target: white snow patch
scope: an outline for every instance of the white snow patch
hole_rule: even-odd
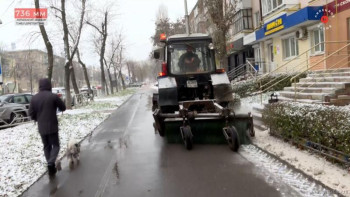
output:
[[[253,143],[259,147],[279,157],[292,165],[297,168],[301,170],[310,176],[326,185],[331,188],[334,189],[345,196],[350,196],[350,173],[342,168],[335,165],[327,161],[323,158],[317,155],[315,155],[307,151],[303,151],[289,144],[269,135],[268,130],[264,131],[260,131],[256,130],[256,136]]]

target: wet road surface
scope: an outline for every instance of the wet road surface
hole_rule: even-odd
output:
[[[55,180],[49,182],[47,173],[21,196],[28,197],[39,197],[43,196],[62,197],[101,197],[129,196],[136,197],[141,196],[160,197],[227,196],[281,196],[280,191],[266,182],[265,177],[254,164],[248,161],[238,153],[234,153],[225,145],[196,145],[192,151],[187,151],[182,144],[167,144],[160,136],[155,134],[153,127],[153,119],[151,111],[151,96],[152,91],[145,89],[134,95],[117,110],[84,141],[81,147],[81,161],[79,166],[72,170],[67,167],[66,158],[62,162],[63,171],[58,172]],[[287,194],[290,188],[284,185]]]

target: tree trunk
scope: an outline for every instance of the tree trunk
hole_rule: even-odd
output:
[[[116,91],[116,92],[120,91],[118,89],[118,82],[117,75],[117,71],[116,67],[113,67],[114,71],[114,75],[115,81],[116,85],[115,83]]]
[[[119,74],[120,79],[121,77],[122,87],[124,91],[126,88],[124,80],[120,69]]]
[[[75,74],[74,66],[72,63],[71,67],[71,71],[70,76],[71,74],[71,79],[73,87],[75,94],[79,94],[79,88],[77,84]]]
[[[51,81],[52,77],[53,70],[53,66],[54,58],[52,45],[50,41],[49,40],[45,27],[43,25],[39,25],[40,31],[46,47],[48,55],[48,65],[47,76],[50,81]],[[37,9],[39,9],[39,0],[34,0],[36,10]]]
[[[220,60],[221,67],[225,69],[227,72],[228,70],[228,60],[227,56],[226,43],[226,32],[223,30],[220,31],[222,43],[224,43],[223,45],[222,54]]]
[[[70,51],[68,35],[69,33],[66,19],[65,4],[65,0],[61,0],[61,6],[62,20],[64,36],[63,38],[64,44],[64,48],[66,57],[65,68],[65,82],[66,100],[66,105],[67,109],[71,109],[71,102],[70,83],[70,65],[72,65],[72,61],[70,55]]]
[[[65,0],[61,0],[61,10],[60,10],[62,17],[61,17],[63,29],[64,36],[63,37],[64,45],[64,49],[66,57],[65,68],[65,80],[66,100],[66,105],[67,109],[71,109],[71,103],[70,82],[70,76],[71,68],[70,68],[73,64],[73,58],[75,53],[76,53],[80,39],[81,36],[80,36],[84,21],[85,8],[85,4],[86,0],[82,0],[82,9],[78,31],[77,40],[76,38],[75,44],[72,48],[72,54],[70,54],[69,35],[69,31],[66,18],[65,5]],[[75,87],[75,92],[77,92]]]
[[[64,86],[66,91],[65,92],[66,98],[65,102],[66,106],[67,109],[71,109],[72,108],[71,104],[71,100],[70,85],[70,74],[69,63],[68,61],[65,65],[65,72],[64,79],[65,83]]]
[[[102,35],[103,39],[101,49],[100,59],[101,73],[102,89],[102,93],[105,94],[106,78],[105,79],[104,65],[104,61],[103,63],[104,58],[106,42],[108,34],[107,33],[107,22],[108,12],[105,12],[104,24],[103,22],[102,25]]]
[[[89,79],[87,70],[86,66],[82,61],[80,57],[80,54],[78,49],[77,51],[77,55],[79,64],[82,66],[84,74],[84,79],[85,77],[86,84],[88,88],[89,92],[93,92],[92,91]]]
[[[112,77],[110,71],[109,67],[108,69],[107,67],[107,73],[109,77],[110,83],[110,90],[112,91],[110,91],[112,95],[114,94],[113,87]]]
[[[105,84],[106,95],[109,95],[109,91],[107,81]],[[105,72],[105,71],[104,70],[104,72]]]

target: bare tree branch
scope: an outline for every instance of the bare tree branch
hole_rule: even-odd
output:
[[[50,6],[50,8],[51,8],[62,13],[62,10],[54,6]]]
[[[100,34],[104,34],[103,33],[97,26],[93,24],[88,21],[86,21],[86,25],[87,24],[91,26],[97,30]]]

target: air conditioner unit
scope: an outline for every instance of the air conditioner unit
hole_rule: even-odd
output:
[[[302,28],[298,30],[295,32],[295,34],[296,38],[300,40],[304,40],[307,39],[308,33],[308,32],[306,28]]]

